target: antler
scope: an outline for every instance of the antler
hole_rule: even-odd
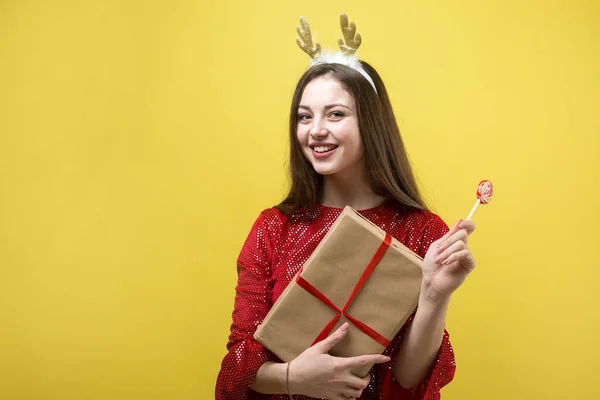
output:
[[[340,19],[340,23],[344,39],[345,40],[339,39],[338,42],[341,52],[345,55],[353,55],[357,50],[360,46],[362,41],[360,34],[356,34],[356,27],[353,21],[348,24],[348,18],[346,14],[341,14]]]
[[[320,54],[321,50],[320,44],[313,45],[311,32],[308,23],[304,17],[300,17],[301,27],[297,26],[297,31],[300,37],[295,39],[299,47],[313,59]]]

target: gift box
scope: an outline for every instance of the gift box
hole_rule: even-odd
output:
[[[285,362],[292,360],[309,347],[325,338],[345,322],[349,322],[349,330],[345,338],[329,351],[331,355],[343,357],[382,353],[401,328],[417,305],[422,281],[422,258],[416,254],[350,207],[345,207],[322,240],[298,273],[286,288],[257,329],[254,336],[256,340]],[[358,376],[365,376],[373,365],[357,366],[352,372]]]

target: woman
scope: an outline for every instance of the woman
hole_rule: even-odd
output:
[[[459,220],[451,229],[436,215],[427,210],[419,194],[384,84],[374,68],[354,56],[361,39],[343,14],[341,20],[346,42],[340,44],[343,54],[320,56],[320,45],[313,45],[307,23],[302,19],[299,44],[315,61],[298,82],[293,98],[290,119],[290,165],[292,184],[287,198],[279,205],[263,211],[255,222],[238,259],[238,277],[232,327],[225,357],[217,381],[216,398],[225,400],[294,398],[362,399],[439,399],[441,388],[452,380],[455,369],[454,356],[444,324],[451,295],[464,281],[476,264],[467,246],[467,236],[475,230],[472,222]],[[332,357],[327,352],[346,335],[348,328],[345,324],[326,339],[305,351],[290,363],[284,363],[253,339],[253,333],[292,278],[314,250],[331,225],[348,204],[423,258],[423,277],[418,306],[384,353],[345,358]],[[356,377],[350,371],[351,367],[362,363],[376,363],[366,377]]]

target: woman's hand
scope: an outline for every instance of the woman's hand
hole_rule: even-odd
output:
[[[391,358],[379,354],[367,355],[345,358],[335,357],[328,354],[329,350],[342,341],[348,331],[348,323],[345,323],[327,338],[306,350],[291,362],[289,377],[290,389],[293,394],[301,394],[315,398],[325,398],[331,400],[346,400],[350,398],[358,398],[369,383],[370,379],[369,375],[363,378],[357,377],[350,371],[352,367],[374,363],[376,364],[388,362]]]
[[[429,299],[447,300],[452,294],[464,281],[469,274],[475,267],[476,263],[467,245],[468,237],[475,229],[475,224],[469,220],[465,221],[459,220],[452,228],[449,232],[430,246],[425,256],[423,266],[423,282],[422,295]]]

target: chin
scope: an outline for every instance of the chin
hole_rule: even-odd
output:
[[[315,168],[313,165],[314,170],[320,175],[325,176],[329,176],[333,175],[337,172],[338,172],[337,170],[329,168]]]

